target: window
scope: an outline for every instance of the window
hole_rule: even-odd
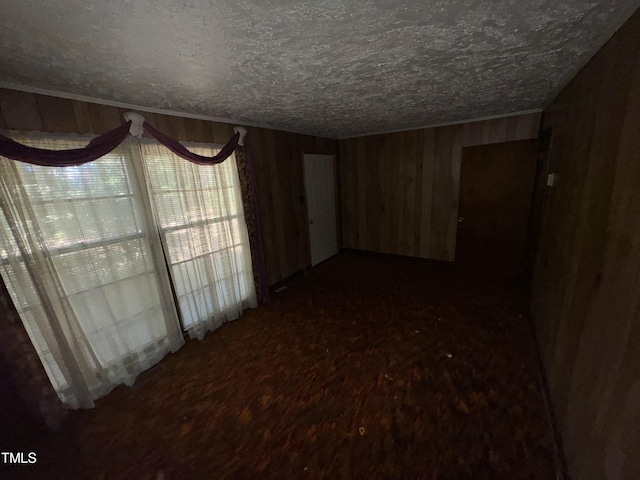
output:
[[[2,158],[3,177],[13,178],[3,182],[0,248],[0,270],[27,331],[60,398],[70,406],[88,406],[74,386],[79,377],[72,374],[59,337],[63,334],[93,401],[120,383],[131,383],[136,375],[161,359],[168,352],[183,344],[174,297],[175,293],[183,326],[191,335],[200,337],[225,321],[238,317],[244,307],[255,306],[251,261],[235,164],[231,159],[218,166],[197,167],[154,144],[128,140],[107,156],[82,166],[61,168],[35,166]],[[36,147],[56,150],[83,147],[87,139],[62,139],[30,137],[16,140]],[[48,320],[52,311],[67,319],[57,331]],[[197,152],[208,156],[216,153],[209,148]],[[139,152],[144,152],[144,170]],[[165,255],[171,267],[167,271]]]
[[[255,299],[249,242],[242,207],[238,174],[234,156],[215,166],[200,166],[181,159],[163,147],[154,143],[143,142],[141,148],[148,174],[148,182],[167,255],[184,328],[188,331],[191,337],[201,338],[207,330],[214,329],[225,321],[237,318],[245,307],[255,306]],[[191,151],[204,156],[213,156],[219,151],[209,147],[189,145]]]

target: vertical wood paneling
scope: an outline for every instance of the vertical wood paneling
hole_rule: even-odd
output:
[[[273,142],[271,145],[274,153],[274,160],[272,163],[271,175],[272,181],[282,186],[274,195],[275,204],[274,206],[278,212],[276,219],[279,232],[278,250],[279,250],[278,256],[284,259],[281,263],[281,276],[287,277],[290,273],[292,259],[297,258],[297,252],[295,248],[294,232],[289,232],[289,236],[285,234],[285,227],[292,217],[292,207],[288,201],[286,188],[290,188],[290,185],[285,186],[288,181],[288,166],[290,162],[289,153],[286,143],[286,136],[280,132],[273,132],[272,138]]]
[[[521,137],[525,137],[532,134],[540,123],[534,124],[534,119],[530,116],[524,116],[518,118],[517,126],[516,129],[516,133],[517,139],[521,139]]]
[[[189,132],[189,141],[198,142],[206,142],[205,138],[203,126],[203,121],[198,119],[194,119],[184,118],[182,120],[184,124],[185,132]]]
[[[367,191],[366,164],[367,160],[365,146],[365,142],[361,139],[356,139],[357,149],[357,175],[358,185],[357,189],[358,195],[358,242],[364,244],[366,250],[368,247],[369,240],[367,237]]]
[[[506,139],[518,139],[518,134],[517,127],[518,123],[517,119],[520,117],[516,117],[515,121],[511,120],[507,122]],[[534,118],[533,123],[536,127],[539,127],[541,119],[541,114],[535,115],[532,117]],[[537,133],[531,136],[533,138],[537,137]],[[504,140],[507,141],[512,141],[510,140]],[[465,146],[470,146],[469,144]]]
[[[185,122],[185,118],[181,117],[173,117],[177,119],[178,120],[177,121],[178,134],[176,138],[180,141],[189,141],[191,137],[192,138],[193,138],[190,133],[187,133],[186,125]]]
[[[231,137],[230,126],[227,124],[219,122],[209,122],[211,123],[214,142],[223,145],[227,143]]]
[[[283,278],[287,275],[288,267],[287,247],[285,241],[284,219],[283,215],[281,190],[278,189],[271,192],[273,201],[273,210],[271,214],[273,218],[273,230],[275,234],[273,244],[275,251],[271,252],[274,257],[283,259],[274,265],[276,269],[273,278]],[[269,179],[269,185],[280,185],[280,180],[278,170],[279,163],[278,158],[282,158],[281,153],[276,150],[276,140],[274,139],[275,131],[265,130],[265,137],[266,154]]]
[[[75,122],[78,128],[77,133],[83,134],[87,134],[94,133],[96,130],[93,125],[91,118],[91,113],[89,109],[89,105],[85,102],[76,101],[75,99],[71,101]],[[52,131],[56,131],[55,126]]]
[[[491,132],[492,134],[492,126],[493,120],[489,120],[481,122],[481,130],[482,128],[481,140],[483,145],[492,143]]]
[[[452,206],[456,205],[455,216],[457,216],[457,200],[452,198],[454,188],[452,171],[453,165],[453,145],[456,132],[456,127],[441,127],[436,129],[435,136],[435,143],[432,214],[431,212],[432,229],[431,258],[441,260],[454,260],[449,254],[451,248],[448,244],[450,233],[450,219],[452,215]]]
[[[395,136],[398,143],[398,152],[400,153],[396,158],[395,166],[396,168],[396,184],[397,198],[395,204],[397,223],[397,230],[395,234],[396,242],[396,250],[399,254],[403,254],[404,250],[404,243],[405,221],[404,214],[405,184],[406,170],[405,166],[407,155],[405,148],[406,138],[406,134],[399,134]]]
[[[344,189],[342,197],[344,247],[451,261],[455,258],[458,196],[462,147],[536,138],[541,115],[537,113],[457,125],[341,140],[341,179]]]
[[[415,164],[416,166],[414,178],[415,192],[413,202],[414,213],[413,218],[414,223],[410,232],[412,235],[412,247],[408,255],[415,256],[420,256],[420,242],[422,215],[422,180],[423,158],[422,153],[424,150],[425,130],[416,131],[416,147],[413,153],[416,160]]]
[[[42,131],[44,127],[38,108],[35,95],[29,93],[0,89],[0,106],[2,110],[5,128],[13,130]]]
[[[156,128],[158,128],[158,127],[154,113],[146,112],[142,114],[145,119],[145,122]],[[142,136],[152,138],[150,135],[145,132]]]
[[[449,186],[450,184],[449,199],[450,202],[447,229],[446,249],[446,258],[452,261],[455,259],[457,226],[458,222],[458,210],[460,182],[462,163],[462,132],[460,126],[454,126],[453,128],[451,143],[451,161],[449,173],[450,177]]]
[[[336,233],[336,238],[338,253],[342,247],[342,218],[341,205],[342,185],[340,176],[341,174],[341,166],[339,158],[339,151],[337,145],[333,155],[335,190],[334,199],[335,205]],[[307,213],[306,221],[309,222],[309,218]]]
[[[481,145],[483,144],[482,133],[483,129],[482,128],[484,122],[475,122],[471,123],[467,123],[463,125],[463,137],[464,141],[463,146]],[[516,122],[512,122],[513,125],[516,125]]]
[[[402,204],[403,228],[401,235],[401,252],[405,255],[413,255],[413,243],[415,227],[415,219],[416,213],[415,208],[415,196],[416,190],[415,186],[416,180],[415,176],[417,160],[416,156],[417,142],[417,130],[409,131],[404,137],[405,141],[404,150],[406,153],[404,167],[404,183],[402,186],[403,199]]]
[[[204,141],[208,143],[215,143],[214,139],[213,126],[213,122],[205,121],[203,121],[203,131]]]
[[[378,161],[389,161],[389,183],[390,193],[388,200],[390,215],[390,225],[388,234],[389,242],[389,249],[388,253],[399,253],[399,237],[400,225],[398,211],[398,206],[402,197],[398,186],[399,172],[398,168],[399,160],[402,156],[400,140],[402,134],[398,133],[388,135],[390,146],[390,155],[388,160],[384,159],[378,159]]]
[[[367,218],[365,235],[368,240],[368,249],[380,251],[379,225],[382,208],[381,208],[383,193],[380,181],[378,163],[373,161],[369,161],[369,157],[374,157],[381,147],[380,141],[379,137],[375,137],[372,141],[365,144],[366,197],[366,218]]]
[[[248,134],[252,148],[258,191],[262,192],[259,199],[262,224],[266,266],[269,277],[269,281],[277,281],[279,269],[277,262],[278,255],[274,244],[273,215],[273,198],[270,187],[270,182],[268,166],[268,161],[265,155],[266,150],[264,133],[263,129],[255,128],[248,128]],[[206,127],[211,122],[205,122],[205,138],[207,138]],[[213,141],[213,133],[208,141]],[[212,132],[211,127],[208,131]]]
[[[286,237],[292,241],[291,249],[296,254],[291,257],[289,262],[290,274],[295,273],[297,265],[309,265],[311,262],[310,256],[307,257],[308,233],[308,225],[304,224],[303,216],[302,214],[303,210],[298,197],[305,193],[303,166],[303,150],[300,136],[291,133],[287,133],[283,136],[284,143],[288,148],[288,164],[286,170],[286,178],[285,182],[282,186],[287,204],[290,209],[290,217],[287,223],[291,226],[289,231],[293,234]]]
[[[390,144],[387,136],[381,135],[377,137],[377,146],[381,155],[384,160],[379,162],[371,161],[370,163],[373,167],[377,166],[378,170],[378,176],[380,185],[381,197],[379,206],[380,210],[380,218],[377,233],[379,244],[379,252],[390,252],[389,236],[391,212],[389,198],[391,186],[390,183],[390,168],[393,164],[391,159]],[[375,158],[376,154],[372,151],[371,158]],[[370,222],[374,224],[377,222]]]
[[[349,164],[353,158],[350,152],[350,142],[344,142],[339,144],[338,149],[338,155],[340,194],[339,204],[340,212],[340,232],[339,245],[343,248],[349,248],[350,241],[349,237],[350,233],[351,217],[351,210],[354,204],[348,197],[353,190],[350,178],[350,174],[353,170]]]
[[[352,193],[350,200],[351,200],[351,215],[349,243],[353,249],[359,245],[359,227],[360,223],[359,218],[361,214],[359,210],[359,188],[360,184],[358,176],[359,171],[358,164],[358,160],[359,156],[358,151],[358,142],[356,138],[350,142],[351,146],[351,171]]]
[[[553,140],[549,156],[551,171],[558,175],[558,184],[548,190],[543,215],[538,257],[535,270],[532,309],[548,375],[550,389],[571,477],[589,480],[608,478],[619,480],[636,479],[640,474],[640,440],[635,427],[640,421],[640,340],[640,147],[640,11],[634,14],[558,96],[545,114],[545,126],[553,129]],[[518,129],[523,132],[534,128],[524,120]]]
[[[312,154],[316,151],[315,150],[316,147],[314,138],[307,135],[300,135],[299,138],[300,145],[303,152],[308,154]]]
[[[176,139],[179,135],[179,126],[178,128],[179,121],[176,117],[160,114],[154,114],[155,120],[155,127],[162,132],[171,137]]]
[[[292,139],[292,167],[290,171],[291,185],[295,187],[290,192],[291,203],[294,207],[296,215],[296,227],[299,232],[298,243],[296,249],[299,253],[298,262],[307,265],[311,265],[311,251],[306,247],[310,244],[309,233],[309,215],[306,202],[300,204],[300,197],[304,197],[305,193],[304,170],[304,142],[303,136],[292,133],[290,135]],[[334,178],[334,190],[335,188],[335,176]]]
[[[73,133],[78,132],[78,126],[75,117],[73,105],[71,100],[46,96],[37,96],[36,99],[39,111],[42,119],[44,130],[49,131],[56,129],[60,132],[67,133]]]
[[[265,201],[262,219],[266,226],[266,230],[270,231],[270,238],[265,243],[268,270],[270,283],[282,278],[282,271],[285,270],[282,262],[278,261],[280,255],[279,242],[283,243],[276,218],[280,213],[276,208],[276,200],[277,190],[269,188],[275,180],[271,173],[272,168],[271,165],[276,161],[272,143],[270,143],[269,134],[273,133],[260,128],[261,142],[261,149],[253,155],[262,157],[262,167],[263,176],[260,182],[262,187],[260,198]]]
[[[122,124],[124,120],[120,115],[117,108],[109,106],[94,104],[88,104],[92,124],[95,130],[93,133],[97,134],[101,134],[118,127]]]
[[[257,182],[264,228],[264,239],[269,283],[272,284],[308,266],[310,259],[306,204],[299,201],[299,196],[304,194],[304,182],[302,166],[303,152],[336,155],[339,142],[334,140],[293,134],[266,129],[249,128],[250,141],[255,158]],[[108,106],[3,89],[0,89],[0,128],[11,130],[42,131],[64,133],[101,134],[122,124],[124,109]],[[233,126],[229,124],[144,112],[143,116],[149,123],[163,132],[182,141],[201,142],[225,144],[231,136]]]
[[[349,243],[353,249],[358,246],[359,232],[359,207],[358,200],[359,196],[358,191],[359,186],[358,171],[358,144],[356,139],[351,142],[351,148],[352,158],[350,159],[351,167],[351,192],[350,199],[352,203],[351,206],[351,218],[349,238]]]
[[[521,115],[468,123],[462,125],[461,143],[462,147],[486,145],[493,143],[499,143],[537,138],[541,117],[541,113],[535,113],[531,114]]]
[[[418,256],[424,258],[431,258],[432,216],[433,191],[434,175],[435,147],[435,129],[423,130],[424,137],[422,155],[422,176],[421,187],[422,191],[420,225],[420,247]]]
[[[489,143],[499,143],[506,142],[508,126],[509,124],[509,118],[498,118],[500,119],[495,119],[490,122],[491,127]]]
[[[354,222],[354,218],[353,214],[356,206],[356,201],[354,200],[355,184],[353,174],[356,170],[353,165],[356,158],[353,151],[353,140],[348,140],[340,143],[340,167],[341,199],[340,203],[342,207],[341,211],[342,231],[342,245],[346,248],[353,248],[356,246],[353,238]]]
[[[299,240],[301,256],[300,260],[306,262],[306,266],[311,264],[310,238],[308,207],[306,201],[306,189],[304,163],[304,155],[306,152],[304,136],[293,134],[297,141],[297,154],[296,158],[298,175],[297,182],[297,190],[292,193],[292,200],[296,207],[298,219],[298,224],[301,234]],[[339,184],[338,179],[337,162],[334,151],[333,166],[333,184],[335,208],[336,234],[338,234],[339,211],[339,201],[338,192]]]

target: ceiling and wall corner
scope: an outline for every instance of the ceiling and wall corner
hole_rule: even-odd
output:
[[[20,0],[4,0],[0,26],[0,79],[4,87],[45,91],[155,110],[336,138],[421,127],[542,109],[640,5],[640,0],[569,0],[563,3],[482,0],[422,1],[357,0],[275,1],[241,0],[233,2],[194,0],[118,0],[109,2]]]

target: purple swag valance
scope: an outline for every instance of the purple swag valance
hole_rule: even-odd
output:
[[[49,150],[25,146],[5,136],[0,133],[0,155],[12,159],[35,165],[61,167],[76,166],[96,160],[110,152],[123,142],[129,133],[131,120],[119,127],[95,138],[84,148],[65,150]]]
[[[201,165],[205,165],[222,163],[225,160],[232,154],[238,145],[240,137],[240,133],[236,133],[224,147],[220,151],[217,155],[210,157],[202,156],[191,152],[179,142],[164,134],[145,122],[143,123],[144,129],[161,143],[175,154],[182,158],[194,163]]]
[[[49,150],[25,146],[5,136],[0,133],[0,155],[11,159],[42,166],[61,167],[76,166],[96,160],[110,152],[123,142],[127,135],[135,129],[140,127],[139,122],[145,130],[176,155],[191,162],[201,165],[206,165],[222,163],[233,153],[241,142],[241,135],[238,131],[221,150],[218,154],[212,157],[202,156],[191,152],[178,141],[164,134],[145,122],[143,118],[137,115],[134,119],[130,119],[122,125],[95,138],[84,148],[65,150]]]

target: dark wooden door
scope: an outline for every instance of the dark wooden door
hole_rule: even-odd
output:
[[[464,267],[503,277],[516,278],[523,274],[527,233],[536,173],[537,152],[535,139],[464,148],[462,154],[462,161],[456,255],[456,263]]]

